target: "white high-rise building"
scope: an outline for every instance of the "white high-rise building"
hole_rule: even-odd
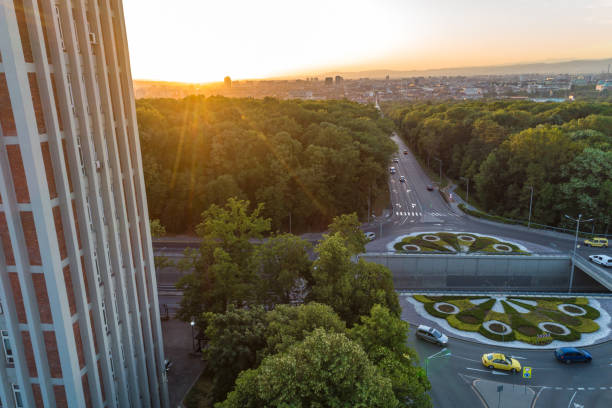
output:
[[[168,407],[168,400],[161,327],[153,259],[122,0],[0,0],[0,331],[3,346],[0,350],[0,398],[2,407]]]

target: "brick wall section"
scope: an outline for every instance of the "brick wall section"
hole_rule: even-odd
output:
[[[37,407],[43,407],[43,401],[41,389],[39,384],[32,384],[32,390],[36,408]]]
[[[2,132],[3,136],[16,136],[17,134],[11,102],[5,73],[0,73],[0,127],[2,128]]]
[[[13,0],[14,4],[17,20],[19,32],[21,39],[25,62],[29,63],[33,62],[33,56],[30,42],[26,22],[26,14],[24,9],[23,0]]]
[[[20,285],[19,280],[17,273],[9,272],[8,274],[9,276],[12,292],[16,308],[16,312],[19,323],[27,323],[27,319],[24,306],[23,298]]]
[[[29,375],[31,377],[37,377],[37,370],[33,350],[31,339],[29,331],[21,331],[22,336],[26,361],[28,369]]]
[[[83,375],[82,380],[82,385],[84,394],[85,404],[86,408],[90,408],[93,406],[92,403],[90,390],[88,378],[88,374],[87,373]]]
[[[38,305],[41,323],[52,324],[53,320],[51,310],[44,274],[39,273],[35,273],[31,275],[34,288],[36,294],[36,298]]]
[[[79,226],[79,220],[77,215],[75,199],[71,201],[72,205],[72,213],[75,223],[76,232],[77,236],[78,248],[82,250],[82,244],[80,231]]]
[[[60,255],[61,259],[65,259],[68,256],[66,244],[64,232],[63,225],[61,217],[61,212],[59,206],[57,206],[52,209],[53,214],[56,232],[58,243]]]
[[[78,321],[73,324],[73,331],[75,339],[77,356],[79,361],[79,367],[82,369],[85,365],[85,361],[84,356],[82,339],[80,331],[79,323]]]
[[[63,273],[66,290],[68,301],[70,313],[71,316],[76,313],[76,304],[74,292],[71,275],[70,266],[63,267]]]
[[[54,331],[43,331],[43,335],[50,372],[52,378],[62,378],[62,372],[55,333]]]
[[[46,178],[50,196],[50,199],[53,199],[59,196],[58,195],[53,171],[52,161],[50,151],[50,147],[48,142],[41,143],[41,148],[45,170]]]
[[[30,265],[42,265],[41,257],[38,242],[33,216],[33,212],[20,212],[20,216],[25,239],[28,252],[29,261]]]
[[[4,211],[0,211],[0,240],[2,243],[5,259],[7,265],[15,265],[14,252],[13,254],[12,246],[8,229],[8,225]]]
[[[81,264],[83,277],[86,295],[88,305],[90,302],[90,295],[88,281],[85,264],[83,255],[82,257],[81,255]]]
[[[66,168],[70,192],[73,192],[73,187],[71,175],[69,162],[67,152],[66,143],[65,139],[62,139],[62,147],[64,155],[65,160],[64,160]]]
[[[40,17],[43,34],[46,53],[48,63],[51,64],[51,58],[49,45],[47,31],[49,28],[46,22],[53,18],[52,16],[47,16],[43,8],[40,0],[38,0],[38,9]]]
[[[56,403],[55,408],[68,408],[67,398],[66,395],[64,386],[60,385],[54,385],[53,388]]]
[[[34,73],[28,73],[28,78],[30,87],[30,91],[36,119],[39,134],[43,134],[47,132],[45,123],[44,116],[40,94],[40,92],[37,81],[36,74]]]
[[[18,203],[29,203],[30,200],[25,171],[20,149],[18,145],[7,145],[6,147],[8,159],[17,200]]]

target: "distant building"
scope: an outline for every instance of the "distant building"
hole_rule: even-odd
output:
[[[339,76],[339,75],[335,77],[335,83],[337,86],[343,84],[344,79],[343,78],[343,77]]]
[[[600,92],[605,91],[610,91],[608,90],[612,89],[612,80],[600,80],[596,85],[596,90]]]
[[[325,80],[325,85],[329,86],[333,85],[333,77],[326,77]]]
[[[232,84],[232,80],[231,80],[230,76],[226,76],[224,79],[224,83],[225,87],[230,88],[231,88]]]

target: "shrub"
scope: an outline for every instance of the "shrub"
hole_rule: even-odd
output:
[[[430,315],[446,319],[449,315],[450,314],[444,313],[443,313],[435,309],[434,306],[435,302],[428,302],[430,303],[425,303],[424,306],[425,309]]]
[[[581,308],[585,309],[587,313],[581,317],[590,319],[594,320],[600,317],[600,312],[596,309],[588,305],[584,304],[585,305],[580,305]]]
[[[493,244],[497,243],[497,241],[491,238],[483,237],[477,237],[475,242],[470,246],[468,252],[472,253],[473,252],[477,252],[482,250]]]
[[[562,312],[554,310],[541,309],[540,312],[545,315],[549,317],[553,321],[563,324],[567,326],[576,326],[580,325],[580,320],[579,318],[567,315]]]
[[[457,251],[461,251],[461,248],[457,238],[457,235],[455,234],[445,232],[441,232],[437,234],[442,240],[443,240],[451,246]]]
[[[412,297],[416,300],[423,303],[429,302],[430,300],[427,296],[421,295],[413,295]]]
[[[588,319],[580,319],[581,323],[577,326],[573,326],[572,328],[581,333],[591,333],[597,331],[600,327],[597,323],[592,320]]]
[[[537,306],[533,306],[529,304],[525,303],[519,298],[509,298],[511,301],[524,308],[532,311],[536,310]]]
[[[492,340],[506,342],[515,340],[515,336],[514,331],[513,331],[508,334],[504,335],[493,333],[489,331],[482,325],[481,325],[478,330],[479,333],[488,338]]]
[[[426,248],[432,249],[437,251],[446,252],[451,252],[446,248],[440,245],[435,242],[428,241],[423,239],[419,237],[413,237],[415,238],[411,239],[409,243],[417,245],[421,247]]]
[[[447,319],[448,323],[453,327],[460,330],[474,332],[478,331],[478,329],[480,325],[480,323],[475,324],[471,324],[460,321],[457,317],[457,315],[450,315]]]

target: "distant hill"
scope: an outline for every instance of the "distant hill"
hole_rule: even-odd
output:
[[[529,74],[597,74],[608,71],[608,64],[612,64],[612,58],[607,59],[589,60],[575,60],[559,62],[543,63],[533,63],[506,65],[432,69],[428,70],[409,70],[405,71],[395,70],[375,70],[351,72],[329,72],[324,74],[324,76],[333,76],[340,75],[347,79],[368,78],[384,78],[387,74],[392,78],[404,77],[427,76],[462,76],[485,75],[506,75]]]

